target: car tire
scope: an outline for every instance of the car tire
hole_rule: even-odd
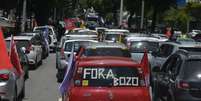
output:
[[[23,99],[25,96],[25,82],[22,89],[22,90],[19,96],[20,99]]]
[[[14,93],[13,101],[18,101],[17,88],[17,86],[15,86]]]
[[[42,59],[41,59],[38,64],[40,65],[44,64],[43,63]]]

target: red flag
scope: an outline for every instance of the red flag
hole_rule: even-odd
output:
[[[67,30],[72,30],[77,27],[75,25],[75,20],[70,18],[66,18],[68,19],[64,19],[65,25],[66,23],[65,28]]]
[[[143,68],[143,70],[146,80],[148,86],[150,83],[150,73],[149,60],[148,59],[147,50],[145,49],[144,55],[141,61],[141,65]]]
[[[20,76],[23,72],[20,62],[16,47],[16,43],[14,41],[13,36],[11,36],[11,42],[10,40],[11,44],[10,56],[11,62],[17,71],[17,72]]]
[[[6,44],[4,40],[3,33],[0,27],[0,53],[1,57],[0,64],[0,70],[7,69],[11,70],[13,67],[10,61],[6,47]]]

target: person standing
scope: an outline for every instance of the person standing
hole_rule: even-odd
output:
[[[171,40],[173,38],[174,32],[171,26],[167,26],[165,29],[164,33],[167,38]]]

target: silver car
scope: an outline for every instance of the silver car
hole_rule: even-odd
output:
[[[164,63],[167,59],[167,58],[178,50],[181,49],[186,50],[192,52],[200,52],[201,50],[201,43],[199,42],[195,42],[195,41],[191,39],[189,40],[179,40],[171,42],[172,41],[162,43],[160,46],[158,51],[152,53],[152,61],[150,61],[150,64],[152,68],[152,71],[156,71],[160,70],[160,68]]]
[[[14,67],[12,71],[8,70],[0,70],[0,93],[1,91],[0,96],[0,100],[3,101],[1,100],[15,101],[19,101],[16,99],[21,98],[23,98],[25,94],[25,89],[24,78],[24,74],[20,75],[16,74],[16,69],[15,71]]]
[[[88,43],[96,43],[99,41],[88,39],[73,39],[69,40],[66,40],[62,45],[60,51],[57,51],[56,64],[58,72],[57,71],[57,76],[58,82],[61,82],[63,79],[65,70],[68,64],[68,62],[67,62],[69,57],[71,53],[71,48],[72,50],[73,45],[75,45],[75,52],[78,51],[79,48],[81,44]]]
[[[39,65],[42,64],[42,47],[40,41],[38,41],[34,38],[36,37],[30,36],[14,36],[14,40],[16,41],[16,46],[22,48],[25,53],[27,54],[29,62],[29,64],[33,66],[33,68],[35,68]],[[10,41],[11,39],[11,37],[9,37],[5,39],[7,40],[5,41]]]

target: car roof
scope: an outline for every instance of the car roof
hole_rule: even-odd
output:
[[[194,42],[189,42],[185,41],[187,42],[183,41],[178,42],[180,41],[168,41],[166,42],[161,43],[164,44],[169,44],[179,47],[201,47],[201,43],[200,42],[192,41]]]
[[[93,48],[93,49],[96,48],[116,48],[127,49],[127,48],[124,44],[120,43],[116,43],[104,42],[99,42],[97,43],[93,43],[86,46],[85,47],[86,49]]]
[[[87,65],[92,66],[104,66],[102,65],[107,66],[135,66],[137,67],[141,65],[137,62],[132,60],[132,59],[124,57],[107,56],[90,56],[88,57],[82,57],[78,60],[79,62],[79,66],[89,66]]]
[[[34,36],[14,36],[14,40],[31,40],[33,37]],[[8,37],[4,40],[11,40],[11,37]]]
[[[128,30],[124,29],[107,29],[104,31],[108,32],[110,31],[113,32],[130,32]]]
[[[65,40],[64,44],[65,43],[70,42],[83,41],[98,42],[97,40],[85,39],[73,39],[71,40]]]
[[[43,26],[39,26],[33,28],[35,29],[36,28],[53,28],[53,26],[47,25]]]
[[[33,36],[39,34],[39,32],[27,32],[23,33],[20,33],[21,36]]]
[[[132,42],[133,41],[144,41],[157,42],[159,41],[159,39],[154,37],[132,37],[128,40]]]

